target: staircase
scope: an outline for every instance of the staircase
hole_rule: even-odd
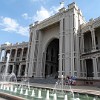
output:
[[[45,84],[55,84],[57,81],[58,80],[53,78],[55,77],[48,77],[46,78],[30,78],[29,81],[30,83],[34,83]]]

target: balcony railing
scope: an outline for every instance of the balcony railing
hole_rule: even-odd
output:
[[[86,53],[90,53],[92,50],[92,48],[85,48],[84,51]]]

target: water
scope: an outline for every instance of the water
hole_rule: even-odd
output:
[[[65,87],[66,89],[66,85],[64,85],[64,78],[62,74],[61,79],[58,79],[58,80],[55,84],[53,92],[56,93],[58,91],[56,90],[61,90],[62,95],[64,92]]]
[[[64,100],[68,100],[68,96],[66,95],[65,94]]]
[[[17,83],[17,79],[15,74],[13,72],[10,74],[7,73],[9,60],[10,55],[8,53],[7,55],[7,60],[6,64],[5,71],[2,75],[2,80],[0,81],[2,81],[0,85],[0,92],[10,94],[14,96],[18,96],[19,98],[19,96],[25,99],[30,100],[100,100],[100,98],[96,97],[94,97],[87,95],[83,95],[79,94],[81,95],[74,94],[74,93],[71,88],[71,86],[64,85],[64,78],[62,74],[61,79],[58,80],[54,86],[54,88],[51,92],[49,89],[42,89],[42,88],[40,89],[32,87],[32,88],[30,87],[29,80],[28,76],[26,74],[25,76],[22,80],[21,83]],[[69,87],[70,91],[71,92],[66,93],[65,90],[66,88],[66,91]]]
[[[79,96],[77,99],[77,94],[78,93],[74,94],[74,98],[73,98],[71,93],[69,92],[65,92],[65,93],[64,97],[59,97],[59,96],[61,92],[53,93],[55,94],[51,95],[53,91],[52,89],[52,91],[47,89],[48,90],[35,88],[30,88],[30,90],[26,89],[22,88],[24,89],[21,88],[20,90],[15,84],[13,87],[13,90],[15,91],[16,90],[16,92],[14,92],[12,91],[9,89],[9,92],[6,87],[5,90],[1,89],[0,88],[0,92],[8,93],[9,94],[22,97],[28,100],[100,100],[100,98],[91,96],[90,95],[86,96],[86,94],[79,94]],[[17,88],[17,90],[15,89]]]
[[[7,53],[7,59],[5,68],[2,74],[0,74],[0,81],[4,83],[1,84],[7,83],[5,84],[8,84],[8,82],[16,82],[17,84],[17,79],[15,73],[12,72],[11,75],[9,72],[8,74],[8,69],[9,63],[10,55],[11,54]]]
[[[49,94],[49,90],[47,90],[46,96],[46,100],[49,100],[50,98]]]
[[[8,52],[7,57],[6,66],[4,76],[4,81],[6,81],[7,74],[9,63],[10,54]]]
[[[22,79],[19,85],[19,88],[23,88],[23,87],[27,89],[27,87],[30,91],[30,89],[29,79],[26,73],[23,79]]]

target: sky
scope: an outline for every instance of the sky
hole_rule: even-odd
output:
[[[81,10],[86,21],[87,21],[88,23],[89,19],[94,18],[94,19],[100,16],[100,0],[0,0],[0,45],[6,43],[10,43],[14,44],[18,42],[20,43],[24,41],[27,42],[29,41],[29,25],[34,23],[36,21],[42,21],[42,20],[51,16],[58,12],[58,10],[63,6],[59,3],[63,1],[64,1],[64,5],[67,9],[67,5],[73,2],[76,2],[77,5]]]

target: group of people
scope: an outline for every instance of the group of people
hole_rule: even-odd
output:
[[[65,84],[68,85],[76,85],[76,77],[74,76],[67,76],[65,80]]]

